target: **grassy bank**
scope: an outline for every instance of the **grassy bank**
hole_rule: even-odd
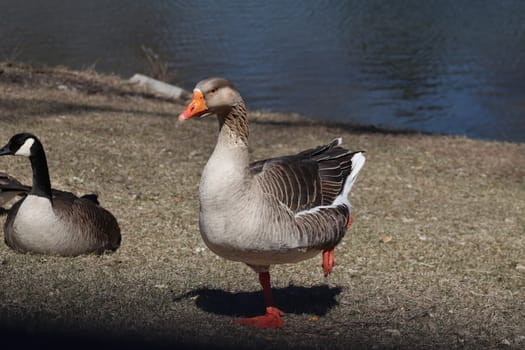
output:
[[[116,215],[123,233],[122,247],[112,255],[66,258],[18,254],[0,244],[0,326],[12,336],[21,335],[26,343],[44,336],[50,342],[127,346],[154,344],[262,348],[345,348],[524,348],[525,340],[525,144],[479,141],[458,137],[434,136],[353,128],[310,121],[297,116],[251,111],[250,116],[252,158],[256,159],[297,152],[341,136],[348,147],[367,150],[367,162],[353,190],[354,223],[341,245],[336,250],[336,267],[328,280],[323,277],[320,257],[298,264],[273,267],[276,303],[286,313],[284,329],[263,331],[233,325],[233,318],[261,313],[263,306],[256,275],[244,265],[217,258],[202,242],[198,228],[198,186],[202,169],[215,144],[218,124],[212,119],[179,123],[176,118],[183,106],[135,90],[116,77],[57,69],[37,69],[25,66],[0,64],[0,142],[3,146],[14,133],[26,131],[37,134],[46,148],[53,186],[80,194],[96,191],[102,204]],[[0,168],[28,184],[32,178],[28,161],[19,157],[1,157]]]

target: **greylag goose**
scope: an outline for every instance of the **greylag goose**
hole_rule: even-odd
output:
[[[266,315],[236,320],[236,322],[262,328],[275,328],[283,326],[282,311],[275,306],[272,295],[269,269],[272,264],[294,263],[310,258],[321,252],[325,276],[330,273],[334,264],[334,248],[341,240],[351,222],[351,207],[348,196],[358,174],[365,162],[364,151],[353,152],[341,147],[342,139],[337,139],[328,144],[293,155],[257,161],[249,163],[247,110],[240,94],[228,80],[221,78],[209,78],[198,83],[193,91],[192,100],[179,116],[179,120],[216,114],[220,129],[216,146],[203,171],[200,184],[200,207],[199,224],[202,237],[206,245],[215,253],[224,258],[245,263],[258,273],[263,292],[266,308]]]
[[[29,189],[29,187],[22,185],[18,180],[4,172],[0,172],[0,207],[4,208],[3,207],[9,202],[17,196],[25,194]]]
[[[119,247],[121,239],[120,229],[116,219],[110,212],[99,206],[96,196],[90,195],[79,198],[72,193],[51,189],[51,186],[46,157],[43,146],[36,136],[28,133],[15,134],[4,147],[0,149],[0,155],[13,155],[29,157],[33,174],[32,186],[26,197],[14,204],[9,212],[4,226],[5,240],[6,244],[17,251],[66,256],[73,256],[90,253],[102,253],[107,250],[115,250]]]

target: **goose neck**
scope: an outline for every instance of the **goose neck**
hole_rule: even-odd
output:
[[[32,188],[30,193],[35,195],[45,197],[51,199],[52,197],[51,185],[48,168],[46,157],[43,147],[39,144],[35,144],[34,147],[35,147],[34,154],[29,157],[31,164],[33,176],[32,183]]]
[[[223,114],[219,114],[219,127],[220,129],[219,142],[224,142],[236,146],[247,147],[248,143],[249,130],[248,126],[247,113],[246,107],[242,101],[232,107],[230,110]]]

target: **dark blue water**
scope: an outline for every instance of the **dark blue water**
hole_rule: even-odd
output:
[[[140,45],[149,46],[168,62],[178,84],[190,90],[198,80],[214,75],[226,76],[236,84],[250,108],[297,112],[313,118],[392,128],[406,128],[428,132],[462,135],[478,138],[525,142],[525,1],[451,1],[373,1],[241,1],[123,1],[21,1],[5,0],[0,3],[0,58],[11,58],[36,64],[61,65],[79,69],[95,66],[96,71],[116,73],[124,77],[145,71],[146,62]]]

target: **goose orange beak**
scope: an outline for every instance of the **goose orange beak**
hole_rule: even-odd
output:
[[[191,118],[200,116],[208,111],[208,108],[204,99],[204,97],[201,91],[197,89],[193,90],[193,95],[192,99],[188,105],[184,110],[177,118],[181,121],[186,120]]]

